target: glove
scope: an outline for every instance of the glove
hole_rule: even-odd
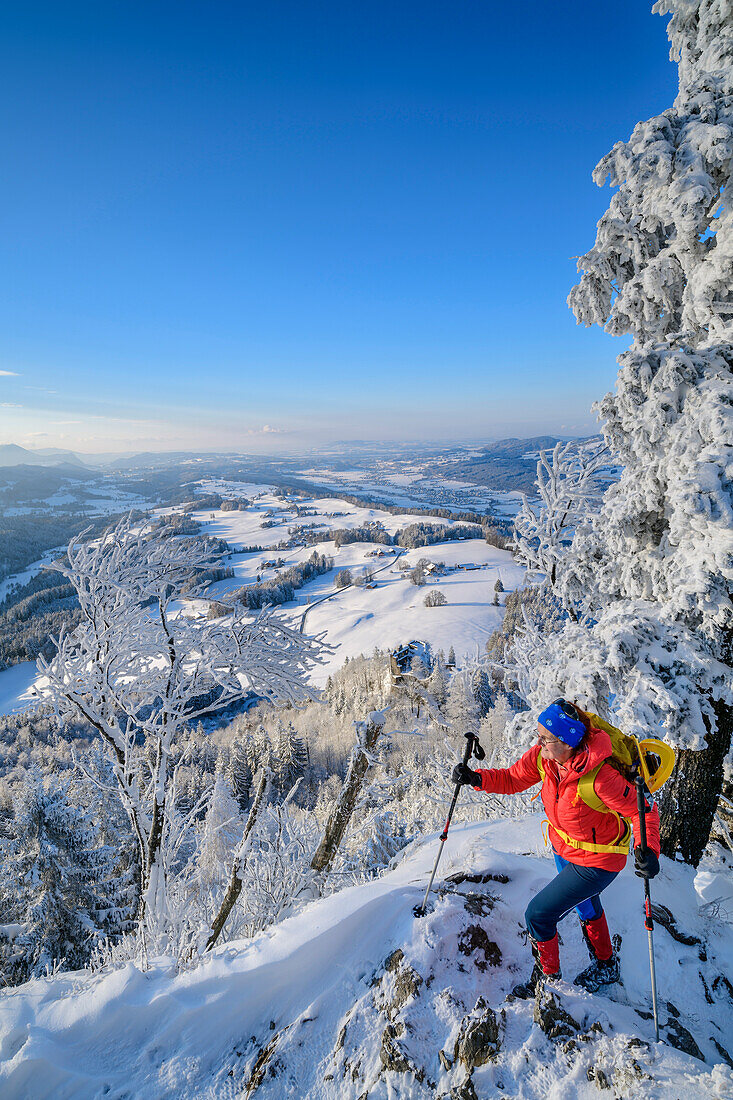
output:
[[[478,788],[481,784],[481,776],[461,761],[454,768],[452,774],[452,781],[457,784],[465,785],[467,784]]]
[[[660,867],[657,855],[649,848],[643,849],[640,847],[635,847],[634,851],[635,869],[635,873],[638,877],[653,878],[659,873]]]

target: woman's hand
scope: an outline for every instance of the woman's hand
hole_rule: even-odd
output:
[[[658,858],[651,848],[642,849],[639,845],[634,849],[635,869],[635,873],[638,877],[653,878],[659,873],[660,867]]]
[[[481,787],[481,777],[478,772],[474,771],[461,761],[454,768],[452,774],[452,782],[463,785],[470,785],[477,787]]]

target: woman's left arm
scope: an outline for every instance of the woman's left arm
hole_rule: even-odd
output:
[[[603,764],[596,777],[594,787],[596,794],[608,808],[632,820],[635,847],[642,843],[637,801],[637,793],[635,784],[626,778],[610,764]],[[660,852],[659,813],[655,804],[645,815],[647,842],[648,847],[658,856]]]

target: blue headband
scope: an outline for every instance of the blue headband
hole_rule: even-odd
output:
[[[575,708],[564,700],[556,700],[539,715],[538,722],[557,738],[570,747],[576,747],[587,731],[583,722],[577,717],[572,717],[568,710],[575,712]]]

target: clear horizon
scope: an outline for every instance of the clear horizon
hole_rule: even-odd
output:
[[[590,406],[612,387],[624,341],[578,327],[564,300],[576,279],[574,257],[590,249],[611,192],[595,187],[590,175],[599,159],[639,121],[671,106],[677,87],[663,20],[638,0],[592,5],[576,2],[553,9],[536,2],[516,12],[480,4],[376,5],[354,10],[328,0],[316,12],[289,0],[270,6],[208,4],[102,7],[74,0],[63,8],[47,3],[0,11],[2,76],[7,104],[2,204],[4,262],[0,276],[0,442],[94,453],[140,451],[296,451],[351,438],[394,441],[593,434],[598,426]]]

